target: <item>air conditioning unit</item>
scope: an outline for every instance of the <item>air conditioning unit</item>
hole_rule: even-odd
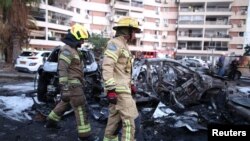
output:
[[[85,19],[89,19],[89,15],[87,15],[86,14]]]
[[[166,23],[164,23],[164,27],[168,27],[168,24]]]
[[[157,16],[159,13],[158,9],[156,12]]]
[[[154,35],[154,38],[157,39],[158,37],[158,35]]]
[[[156,22],[156,26],[158,27],[159,26],[159,22]]]
[[[238,24],[238,27],[242,27],[242,24]]]
[[[165,39],[166,39],[166,35],[163,35],[162,38]]]

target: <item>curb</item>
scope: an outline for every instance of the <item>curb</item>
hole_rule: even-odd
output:
[[[33,80],[35,78],[35,74],[22,74],[12,73],[0,72],[0,77],[3,78],[12,78],[17,79],[15,78],[20,79],[29,79]]]

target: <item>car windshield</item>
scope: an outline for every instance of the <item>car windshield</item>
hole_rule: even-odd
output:
[[[26,57],[30,56],[34,56],[38,54],[39,53],[35,52],[34,52],[27,51],[23,52],[19,55],[22,56]]]

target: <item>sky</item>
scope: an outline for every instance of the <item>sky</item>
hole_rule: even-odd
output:
[[[250,0],[249,2],[248,10],[247,14],[248,12],[247,17],[248,15],[247,20],[247,25],[246,30],[245,41],[245,45],[248,44],[250,44]]]

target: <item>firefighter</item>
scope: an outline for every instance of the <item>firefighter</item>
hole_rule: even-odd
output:
[[[107,125],[105,131],[104,137],[103,141],[118,141],[118,132],[120,127],[122,130],[122,135],[121,137],[122,141],[130,141],[134,140],[135,128],[135,124],[134,120],[138,117],[138,111],[134,100],[132,95],[135,94],[136,88],[132,83],[131,75],[132,65],[132,55],[128,47],[128,43],[135,41],[135,34],[140,32],[139,24],[137,20],[129,17],[122,17],[118,22],[117,26],[114,26],[113,29],[117,31],[114,38],[108,41],[108,43],[104,55],[102,67],[102,71],[104,82],[105,90],[107,94],[107,98],[109,102],[109,115]]]
[[[58,60],[58,66],[59,82],[61,93],[61,100],[56,106],[50,113],[47,118],[47,122],[45,125],[46,128],[58,128],[57,123],[70,105],[73,108],[75,115],[78,133],[79,140],[84,140],[88,141],[90,140],[94,140],[91,134],[91,127],[87,117],[86,106],[87,103],[83,88],[84,83],[83,80],[84,75],[83,72],[83,64],[80,58],[80,56],[77,50],[84,42],[84,40],[88,39],[89,35],[87,29],[83,26],[79,24],[74,24],[71,28],[65,38],[61,40],[66,44],[60,49]]]

